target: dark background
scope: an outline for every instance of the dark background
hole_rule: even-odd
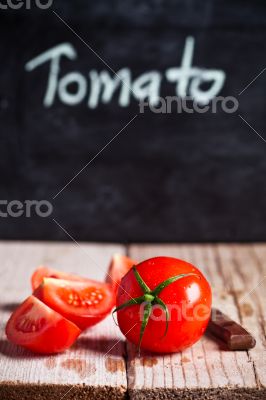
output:
[[[266,156],[266,143],[239,118],[240,113],[263,137],[266,126],[265,118],[266,102],[265,93],[266,71],[240,95],[237,94],[266,66],[266,3],[262,1],[158,1],[108,0],[93,2],[55,0],[51,9],[42,11],[34,7],[30,10],[0,10],[0,163],[1,169],[0,198],[9,200],[46,199],[52,202],[54,210],[50,217],[42,218],[34,215],[30,218],[0,218],[0,239],[41,239],[69,240],[67,236],[54,222],[53,217],[77,240],[137,242],[244,241],[258,241],[266,239]],[[53,14],[54,9],[115,71],[128,66],[134,77],[151,70],[163,71],[180,65],[186,36],[195,37],[194,66],[225,71],[226,79],[221,95],[237,97],[240,103],[238,112],[229,115],[220,110],[215,114],[156,114],[149,112],[140,115],[63,191],[54,199],[60,189],[111,140],[138,111],[138,102],[132,99],[129,107],[123,108],[118,105],[117,96],[107,105],[101,104],[94,110],[89,109],[84,101],[78,106],[63,105],[57,98],[53,107],[45,108],[43,102],[49,68],[48,63],[31,72],[24,71],[26,62],[52,47],[64,42],[72,43],[78,54],[78,60],[62,62],[62,76],[71,71],[79,71],[86,77],[91,69],[100,71],[108,68]],[[174,95],[173,85],[163,83],[162,94]]]

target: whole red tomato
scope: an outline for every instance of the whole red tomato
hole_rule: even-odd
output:
[[[156,257],[145,261],[132,268],[123,278],[118,291],[116,309],[119,327],[127,339],[143,349],[159,353],[178,352],[195,343],[202,335],[207,327],[211,310],[211,288],[204,276],[196,267],[189,263],[181,260],[169,257]]]

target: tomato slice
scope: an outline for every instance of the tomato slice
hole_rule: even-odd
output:
[[[42,283],[43,279],[43,278],[48,277],[59,279],[64,279],[74,281],[82,281],[87,279],[83,278],[77,275],[72,274],[61,271],[43,266],[40,266],[40,267],[36,269],[32,275],[31,279],[32,289],[35,290]]]
[[[111,260],[110,266],[109,267],[108,274],[106,278],[106,282],[110,283],[117,292],[117,290],[121,282],[121,280],[126,274],[133,266],[133,265],[137,265],[137,262],[136,262],[128,257],[120,254],[114,254]]]
[[[35,297],[34,296],[30,296],[14,311],[9,320],[6,327],[6,334],[8,339],[13,343],[24,347],[32,351],[39,353],[48,354],[62,352],[71,346],[81,332],[78,327],[50,308]]]
[[[91,280],[87,280],[82,282],[65,280],[50,278],[44,278],[42,283],[33,294],[50,307],[77,325],[81,329],[85,329],[103,320],[111,311],[115,303],[115,298],[113,289],[111,285]]]

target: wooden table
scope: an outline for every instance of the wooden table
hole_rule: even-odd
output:
[[[266,262],[266,244],[234,245],[134,245],[127,247],[122,245],[102,244],[47,243],[13,242],[0,242],[0,280],[1,284],[0,299],[1,320],[0,343],[0,400],[24,400],[117,399],[249,399],[266,398],[265,312]],[[116,252],[126,253],[138,261],[156,255],[167,255],[183,258],[197,265],[206,275],[213,287],[214,304],[236,320],[241,322],[255,337],[257,341],[256,347],[250,351],[235,352],[227,351],[224,345],[207,334],[192,347],[179,354],[159,356],[146,353],[138,357],[134,346],[125,342],[119,330],[110,317],[82,335],[73,348],[61,355],[53,356],[34,356],[28,352],[7,342],[4,332],[5,323],[14,307],[30,293],[30,274],[39,263],[100,279],[104,279],[111,255]]]

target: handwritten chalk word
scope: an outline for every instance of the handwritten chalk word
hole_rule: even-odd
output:
[[[138,101],[147,100],[150,105],[157,105],[160,98],[160,91],[164,79],[168,82],[173,83],[176,95],[182,98],[188,96],[192,97],[198,104],[207,104],[222,90],[226,76],[224,71],[216,69],[205,69],[192,66],[195,41],[193,37],[187,37],[186,39],[180,67],[172,67],[167,69],[164,74],[155,70],[143,73],[133,80],[130,68],[125,67],[110,76],[109,70],[103,70],[99,72],[93,69],[88,72],[88,77],[75,70],[64,75],[61,72],[61,59],[64,57],[72,61],[78,58],[75,48],[69,43],[62,43],[48,50],[26,63],[25,68],[29,72],[49,62],[49,71],[43,103],[45,107],[50,107],[54,104],[56,97],[64,104],[71,106],[75,106],[85,101],[87,105],[90,109],[94,109],[101,104],[107,104],[111,102],[115,93],[118,95],[118,104],[122,107],[128,107],[133,97]],[[203,84],[208,86],[207,90],[202,89]]]
[[[8,9],[12,9],[17,10],[23,8],[28,10],[33,8],[34,6],[41,9],[47,9],[52,6],[53,2],[53,0],[9,0],[3,1],[4,0],[0,1],[0,9],[4,10]]]

